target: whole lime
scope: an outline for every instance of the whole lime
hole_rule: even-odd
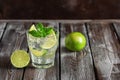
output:
[[[73,32],[69,34],[68,34],[66,38],[65,39],[65,44],[66,48],[72,51],[79,51],[83,49],[86,45],[86,39],[84,35],[82,33],[78,32]]]

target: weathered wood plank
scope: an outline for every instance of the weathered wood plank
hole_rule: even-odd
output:
[[[24,78],[24,80],[59,80],[59,57],[58,59],[59,55],[59,50],[57,50],[56,55],[55,61],[55,65],[53,67],[46,69],[41,69],[35,68],[31,65],[25,69]],[[53,22],[48,23],[50,22],[45,23],[45,22],[42,24],[47,25],[51,26],[49,25],[53,26],[59,30],[59,28],[58,23],[53,23],[55,22],[51,23]],[[29,26],[28,29],[30,27],[30,26],[31,25],[27,25],[25,26]]]
[[[120,41],[120,22],[118,23],[113,23],[113,25],[116,31],[116,33],[119,38]]]
[[[0,22],[0,40],[1,38],[3,33],[6,26],[6,23],[4,22]]]
[[[95,80],[94,68],[93,67],[91,53],[89,47],[88,41],[87,40],[87,44],[85,48],[85,49],[79,52],[72,52],[66,49],[65,46],[65,38],[67,35],[68,34],[71,32],[76,31],[83,33],[86,37],[87,39],[86,29],[84,24],[74,23],[67,24],[67,23],[65,24],[61,24],[61,37],[60,41],[61,41],[60,47],[61,57],[61,80]]]
[[[12,66],[10,60],[10,56],[12,52],[16,49],[22,49],[27,50],[27,47],[25,43],[26,39],[25,38],[25,33],[24,26],[20,23],[8,23],[7,26],[6,30],[0,43],[0,80],[22,80],[23,73],[23,69],[17,69]]]
[[[120,64],[119,62],[120,60],[120,56],[119,52],[120,48],[120,44],[118,38],[116,36],[115,31],[114,33],[113,29],[109,23],[100,23],[94,24],[96,23],[92,24],[94,23],[90,24],[87,25],[89,35],[90,43],[92,51],[92,53],[94,61],[95,67],[97,71],[96,71],[98,79],[99,80],[119,80],[120,78],[120,71],[118,70],[117,70],[118,72],[116,76],[117,76],[117,78],[113,77],[116,75],[113,76],[113,73],[112,73],[115,66],[113,65],[116,64]]]
[[[116,64],[114,64],[113,67],[111,74],[111,79],[114,80],[120,80],[120,63]]]

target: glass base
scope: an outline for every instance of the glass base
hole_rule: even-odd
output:
[[[44,64],[32,63],[32,64],[34,67],[44,69],[45,68],[49,68],[53,66],[54,66],[54,62],[46,64]]]

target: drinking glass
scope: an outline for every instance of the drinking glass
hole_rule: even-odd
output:
[[[40,68],[48,68],[52,66],[54,66],[54,62],[56,50],[58,45],[58,42],[59,38],[58,40],[59,36],[59,30],[53,26],[54,27],[52,27],[54,31],[53,31],[51,35],[44,37],[35,37],[30,34],[29,35],[29,31],[26,32],[27,36],[27,40],[30,53],[32,61],[32,65],[35,67]]]

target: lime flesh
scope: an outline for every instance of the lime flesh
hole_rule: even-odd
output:
[[[17,68],[21,68],[25,67],[29,64],[30,60],[30,56],[29,55],[26,51],[22,50],[15,50],[12,54],[10,58],[12,65]]]

